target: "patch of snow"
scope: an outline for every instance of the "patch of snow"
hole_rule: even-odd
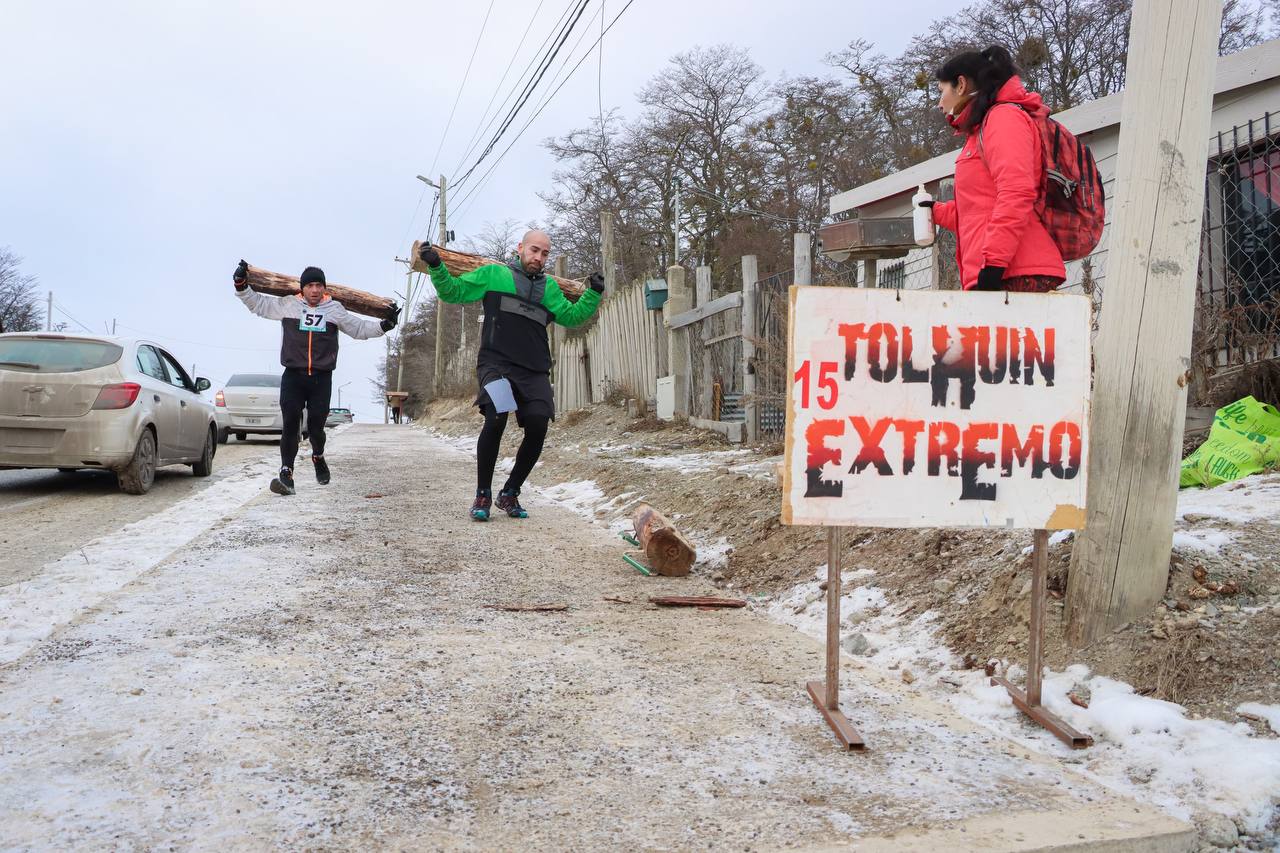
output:
[[[32,579],[0,588],[0,665],[17,659],[54,631],[154,567],[266,489],[266,473],[275,467],[269,460],[261,459],[245,463],[213,484],[155,514],[91,541],[81,548],[43,567]]]
[[[686,473],[696,473],[718,471],[751,452],[744,449],[715,451],[647,456],[634,455],[626,460],[645,467],[657,469],[677,470]]]
[[[604,493],[594,481],[590,480],[577,481],[538,487],[534,492],[538,497],[557,503],[590,520],[595,520],[597,509],[605,499]]]
[[[1182,489],[1178,494],[1177,512],[1180,517],[1186,514],[1202,515],[1237,524],[1263,521],[1273,524],[1280,524],[1280,474],[1252,475],[1211,489],[1201,488]]]
[[[722,536],[714,541],[710,541],[703,539],[695,539],[691,541],[697,551],[697,563],[709,569],[718,569],[727,565],[729,556],[733,553],[734,549],[729,540]]]
[[[1155,805],[1180,818],[1216,813],[1239,819],[1250,833],[1262,832],[1280,807],[1280,739],[1255,737],[1247,724],[1187,718],[1183,706],[1139,695],[1129,685],[1101,676],[1092,676],[1084,665],[1071,665],[1063,672],[1046,671],[1042,684],[1042,704],[1068,724],[1095,737],[1095,745],[1084,753],[1073,751],[1017,712],[1004,688],[991,685],[982,670],[966,671],[938,637],[935,614],[927,612],[907,621],[878,587],[859,587],[841,596],[842,635],[859,632],[869,641],[869,661],[885,668],[911,667],[918,677],[917,685],[973,721],[1028,748],[1063,759],[1098,782]],[[816,580],[799,585],[764,608],[769,616],[818,639],[825,638],[825,597]],[[1248,703],[1239,709],[1267,718],[1271,726],[1280,723],[1280,707]],[[1067,694],[1083,686],[1092,695],[1087,710],[1072,703]],[[919,679],[921,673],[943,675],[959,689],[933,678]],[[1018,679],[1022,670],[1015,665],[1005,674]]]
[[[429,433],[436,441],[457,451],[469,454],[475,453],[478,434],[473,435],[451,436],[441,432],[434,428],[427,428]]]
[[[1188,550],[1193,550],[1208,553],[1219,554],[1224,546],[1231,544],[1234,540],[1234,536],[1228,532],[1215,529],[1199,529],[1193,532],[1189,531],[1175,531],[1173,535],[1173,547]]]
[[[1263,718],[1274,733],[1280,734],[1280,705],[1266,705],[1255,702],[1246,702],[1237,707],[1237,712],[1249,714]]]

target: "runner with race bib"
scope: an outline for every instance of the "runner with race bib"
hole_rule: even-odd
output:
[[[397,326],[400,308],[392,302],[391,316],[381,321],[356,317],[326,293],[327,286],[323,270],[308,266],[300,276],[301,294],[277,297],[254,292],[247,285],[248,265],[242,260],[233,275],[237,296],[252,312],[267,319],[281,321],[283,331],[280,360],[285,369],[281,380],[280,403],[284,424],[280,445],[282,464],[279,474],[270,484],[271,491],[283,495],[295,494],[293,469],[298,447],[303,408],[307,410],[307,426],[317,481],[322,485],[330,483],[330,471],[324,458],[326,421],[330,407],[333,371],[336,366],[339,330],[356,339],[379,337]]]
[[[458,304],[482,302],[485,316],[477,362],[478,395],[475,402],[485,419],[477,443],[477,492],[469,513],[475,521],[488,521],[493,505],[513,519],[528,517],[518,500],[520,490],[540,456],[550,421],[554,419],[554,398],[550,379],[551,359],[546,330],[553,321],[569,328],[583,325],[595,315],[604,289],[603,276],[597,272],[590,277],[590,285],[574,303],[563,294],[558,282],[543,271],[550,251],[550,238],[544,231],[529,230],[517,246],[517,256],[507,264],[487,264],[455,278],[445,267],[438,252],[427,242],[420,247],[419,257],[427,265],[440,302]],[[511,473],[495,501],[492,496],[491,485],[502,436],[512,410],[524,432]]]

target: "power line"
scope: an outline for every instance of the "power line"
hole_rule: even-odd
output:
[[[798,223],[799,219],[780,217],[776,215],[743,206],[737,209],[739,211],[773,220],[783,224],[792,225]],[[695,185],[689,185],[689,189],[695,193],[723,204],[731,213],[735,212],[735,204],[727,199],[705,190]]]
[[[600,43],[600,38],[584,51],[578,62],[566,73],[565,69],[569,67],[571,61],[587,34],[584,29],[556,72],[551,82],[559,84],[539,101],[535,113],[499,157],[485,173],[479,184],[475,185],[470,192],[465,194],[459,204],[459,209],[454,218],[459,220],[466,208],[461,207],[462,202],[470,202],[487,183],[489,177],[505,155],[528,127],[545,108],[563,85],[589,55],[596,44]],[[601,7],[587,23],[589,24],[598,16],[601,20],[602,31],[604,27],[603,4],[602,0]]]
[[[553,76],[551,83],[563,82],[562,77],[565,73],[565,69],[569,67],[570,63],[584,39],[589,34],[585,28],[581,33]],[[538,101],[537,108],[539,112],[548,102],[558,89],[558,87]],[[596,17],[600,17],[602,29],[604,24],[603,7],[603,0],[602,0],[601,7],[587,22],[588,27]],[[483,179],[474,189],[472,193],[465,194],[462,200],[466,201],[474,198],[474,192],[482,188],[487,181]],[[461,219],[463,211],[470,208],[462,208],[460,203],[457,211],[454,215],[455,220]],[[589,55],[594,44],[587,49],[584,55]],[[491,173],[492,168],[484,174],[486,178]],[[502,160],[499,156],[499,160],[495,162],[495,166]]]
[[[553,63],[556,57],[584,12],[590,0],[580,0],[575,13],[571,20],[564,26],[555,46],[540,66],[535,77],[525,88],[517,103],[511,109],[498,130],[474,163],[452,186],[456,188],[461,186],[492,151],[528,101]]]
[[[427,174],[433,174],[457,108],[461,95],[464,90],[471,68],[494,4],[494,0],[490,0],[486,14],[478,35],[462,81],[456,94],[454,102],[437,150]]]
[[[146,337],[194,346],[224,350],[251,352],[275,352],[275,349],[253,348],[235,347],[180,339],[165,335],[153,334],[121,322],[119,326]]]
[[[489,120],[489,112],[492,108],[520,51],[513,50],[510,60],[490,99],[474,132],[466,144],[464,152],[450,174],[450,182],[454,181],[458,173],[473,151],[482,134],[490,129],[498,117],[497,111]],[[538,14],[546,0],[540,0],[524,30],[528,31],[537,19]],[[518,88],[514,85],[498,107],[499,111],[504,107]],[[521,73],[522,77],[532,68],[539,55],[536,51],[533,57]],[[572,8],[571,3],[552,27],[558,26]]]
[[[462,81],[458,89],[450,114],[428,173],[433,172],[447,137],[459,101],[466,84],[472,64],[480,43],[493,6],[493,0],[490,4],[481,27]],[[397,249],[405,246],[416,220],[426,193],[425,185],[421,192],[410,221]]]
[[[53,303],[54,307],[69,319],[73,321],[87,332],[91,334],[96,334],[92,329],[70,314],[61,304],[54,300]]]
[[[589,55],[597,44],[593,43],[569,72],[561,83],[550,94],[534,114],[519,131],[516,136],[490,167],[478,184],[465,194],[460,202],[459,206],[467,201],[480,189],[484,186],[487,180],[505,156],[528,128],[546,108],[557,93],[568,81]],[[636,0],[628,0],[625,6],[604,29],[600,39],[611,29]]]

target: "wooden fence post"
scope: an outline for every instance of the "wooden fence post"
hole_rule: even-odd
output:
[[[756,389],[755,360],[755,340],[758,333],[756,318],[756,297],[758,281],[757,255],[743,255],[742,260],[742,274],[743,278],[742,293],[742,358],[744,407],[746,440],[752,442],[758,441],[758,406],[755,399]]]
[[[1086,527],[1075,543],[1068,587],[1066,636],[1075,645],[1090,644],[1118,625],[1146,614],[1162,597],[1167,587],[1190,361],[1190,341],[1204,205],[1204,173],[1222,0],[1136,0],[1133,5],[1125,89],[1122,103],[1114,213],[1109,240],[1106,300],[1098,337],[1091,418]]]
[[[667,335],[669,374],[674,377],[675,387],[674,414],[688,417],[689,413],[690,360],[687,333],[678,329],[673,331],[668,327]],[[685,269],[677,265],[667,269],[668,297],[663,307],[664,321],[692,309],[691,296],[685,282]]]
[[[956,249],[956,239],[954,231],[938,228],[932,250],[933,255],[931,267],[933,288],[940,290],[960,290],[961,286],[955,255]],[[954,179],[947,178],[939,181],[938,201],[949,201],[954,199]]]
[[[712,418],[712,351],[705,343],[712,338],[717,323],[712,316],[702,320],[702,341],[701,352],[692,354],[694,361],[700,363],[700,394],[697,402],[698,406],[697,416],[708,419]],[[712,300],[712,271],[710,266],[699,266],[696,270],[696,307],[703,306]],[[692,331],[690,337],[692,341]]]

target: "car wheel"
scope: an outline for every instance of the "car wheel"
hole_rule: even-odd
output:
[[[210,430],[206,437],[206,439],[200,460],[193,464],[192,467],[194,476],[201,477],[207,477],[212,473],[212,469],[216,443],[214,430]]]
[[[242,442],[246,441],[247,434],[244,432],[237,432],[236,437],[238,441]]]
[[[229,437],[229,430],[225,429],[219,429],[217,433],[217,442],[220,444],[227,444]]]
[[[156,467],[156,439],[150,429],[145,429],[140,437],[131,461],[127,466],[116,472],[121,491],[131,494],[145,494],[153,484]]]

